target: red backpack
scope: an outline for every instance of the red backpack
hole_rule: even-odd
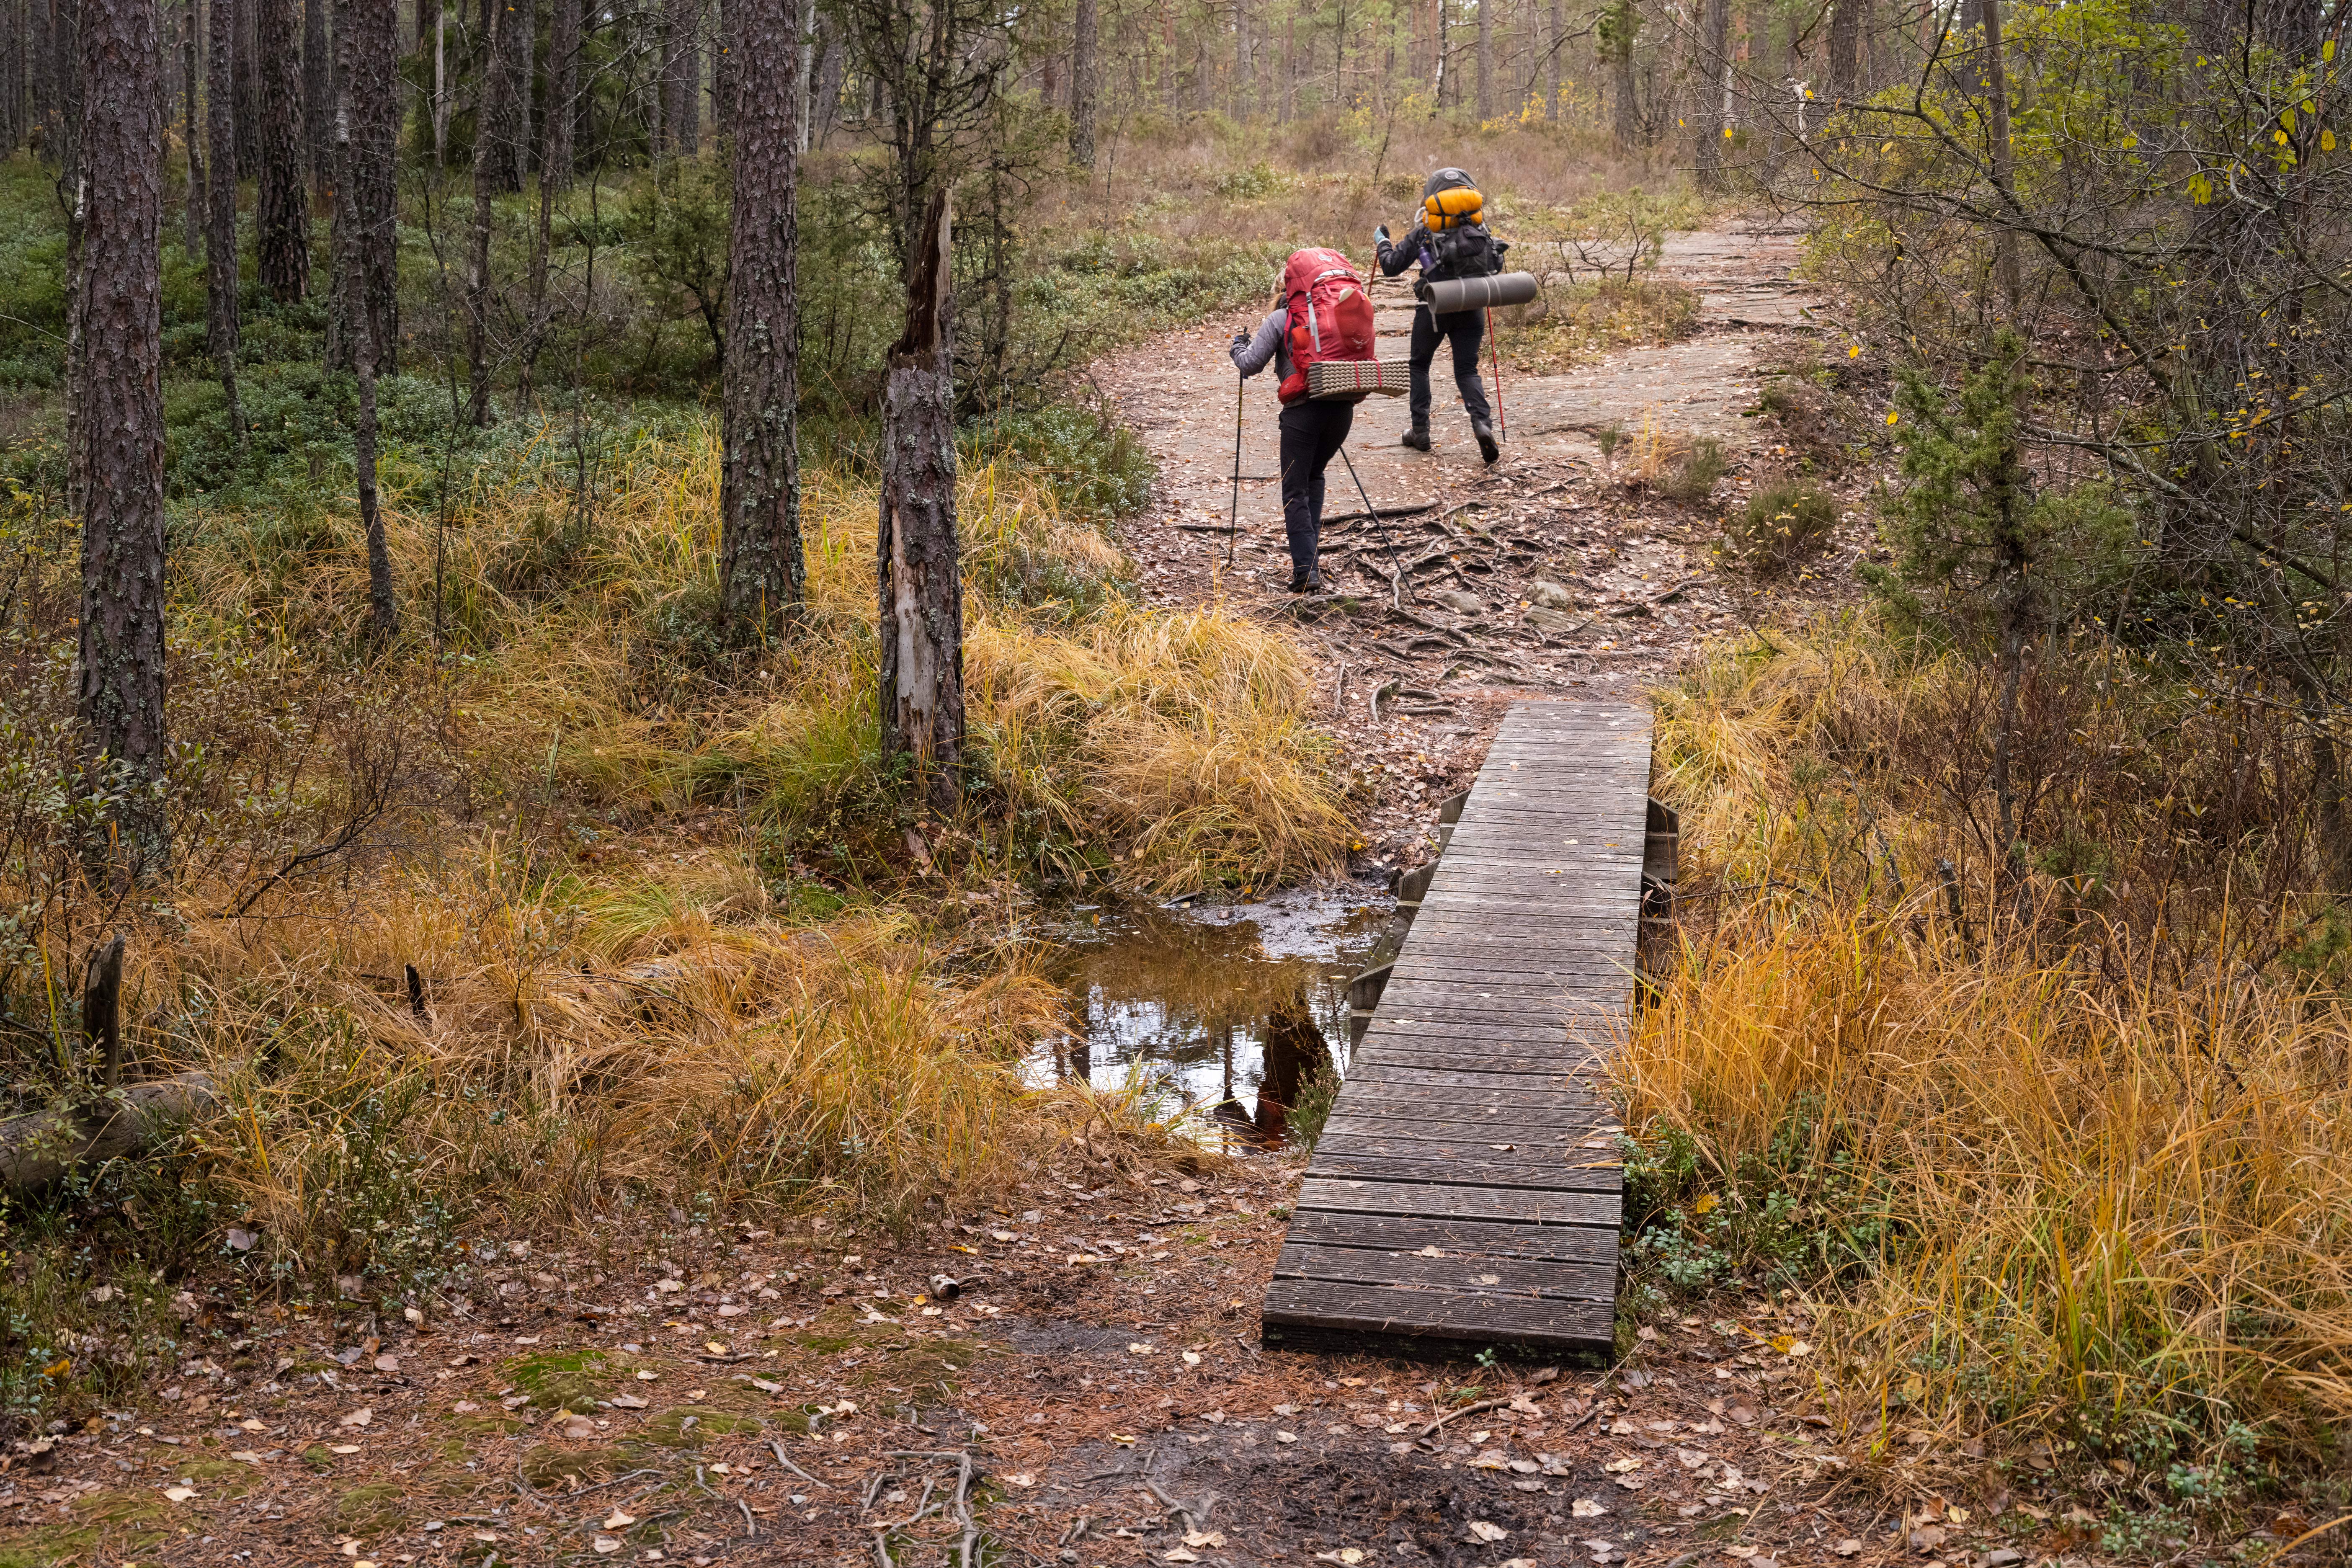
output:
[[[1341,253],[1326,247],[1295,251],[1287,260],[1283,278],[1291,374],[1281,382],[1277,395],[1286,406],[1309,396],[1309,367],[1320,361],[1371,361],[1375,359],[1375,325],[1372,306],[1358,274]]]

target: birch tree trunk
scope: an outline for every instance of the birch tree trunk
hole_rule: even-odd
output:
[[[919,246],[909,258],[907,328],[889,358],[885,392],[881,503],[877,542],[882,750],[886,761],[908,756],[926,803],[941,813],[953,811],[961,793],[961,756],[965,730],[961,659],[961,590],[955,491],[950,205],[943,188],[931,195]]]
[[[76,313],[82,344],[74,392],[82,446],[82,595],[78,667],[79,718],[87,757],[123,770],[107,787],[123,790],[110,815],[118,831],[110,858],[134,881],[152,883],[168,874],[168,829],[160,791],[165,771],[163,420],[161,389],[161,98],[157,0],[84,0],[79,16],[83,111],[84,220]]]
[[[800,528],[796,441],[798,333],[795,301],[798,49],[792,46],[803,9],[798,0],[730,0],[736,100],[730,107],[734,167],[726,353],[722,366],[722,441],[720,582],[723,623],[735,641],[751,642],[783,633],[800,617],[805,600],[805,565]]]

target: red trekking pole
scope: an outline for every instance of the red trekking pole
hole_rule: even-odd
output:
[[[1496,407],[1498,433],[1503,439],[1507,439],[1507,424],[1504,413],[1502,385],[1499,365],[1499,344],[1495,333],[1491,307],[1486,312],[1488,336],[1496,384]]]

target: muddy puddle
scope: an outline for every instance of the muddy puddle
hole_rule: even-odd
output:
[[[1171,1105],[1193,1106],[1207,1126],[1254,1141],[1282,1138],[1291,1105],[1315,1099],[1314,1080],[1324,1079],[1323,1099],[1346,1071],[1349,1039],[1348,984],[1382,943],[1394,907],[1392,899],[1368,887],[1288,890],[1255,903],[1201,906],[1111,905],[1066,908],[1045,931],[1056,948],[1047,972],[1066,988],[1084,1035],[1065,1039],[1035,1069],[1046,1080],[1086,1081],[1102,1089],[1150,1082]]]

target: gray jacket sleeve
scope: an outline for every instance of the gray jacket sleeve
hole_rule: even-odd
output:
[[[1257,374],[1275,360],[1281,342],[1286,320],[1286,310],[1276,310],[1266,316],[1245,342],[1237,340],[1231,351],[1232,359],[1244,378]]]

